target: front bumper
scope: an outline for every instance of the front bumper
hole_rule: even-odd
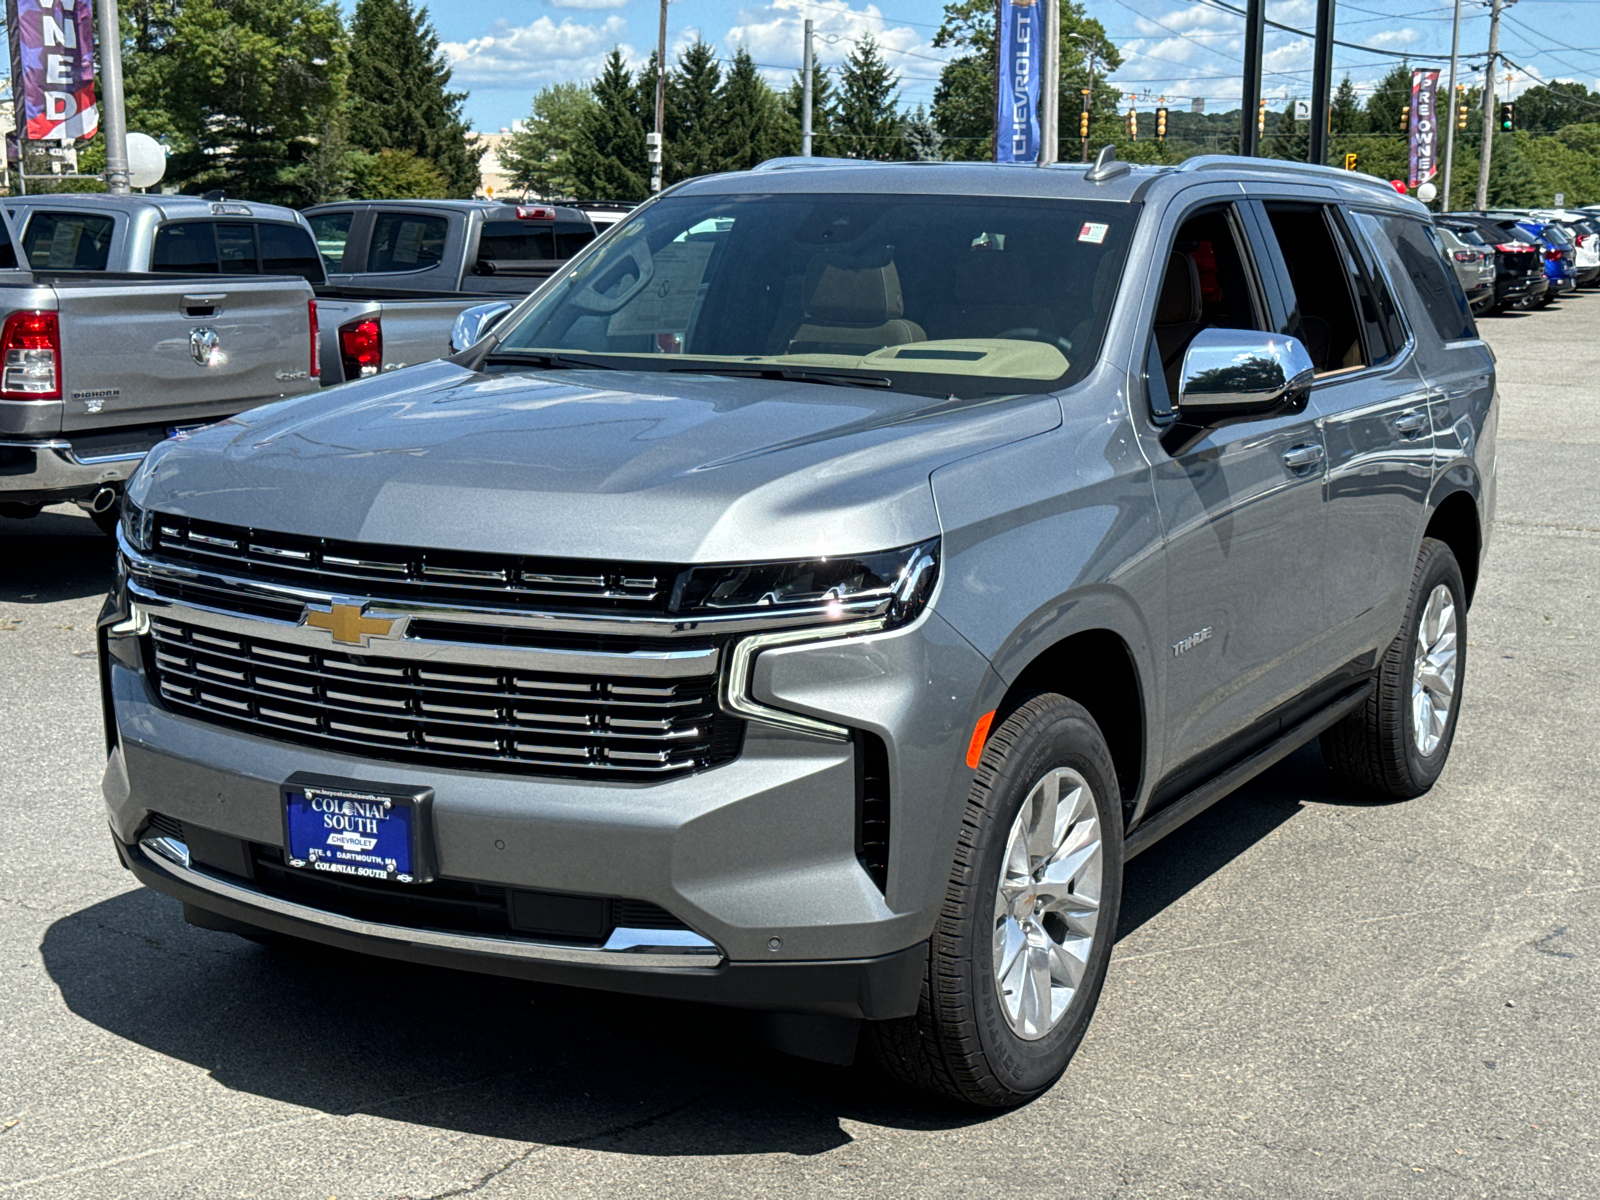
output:
[[[119,853],[143,883],[236,921],[381,955],[580,985],[782,1010],[884,1018],[915,1010],[922,952],[942,902],[971,773],[962,762],[975,714],[993,707],[1001,686],[984,659],[932,611],[904,629],[835,641],[787,645],[760,652],[753,667],[751,695],[762,704],[846,726],[881,739],[888,757],[891,846],[887,884],[881,891],[858,857],[861,745],[750,720],[738,759],[695,774],[639,786],[428,767],[282,742],[180,714],[162,705],[149,686],[138,627],[112,604],[100,627],[109,756],[103,791]],[[284,900],[256,886],[249,863],[230,873],[148,852],[151,818],[158,815],[258,850],[282,848],[282,781],[301,771],[353,781],[433,788],[431,831],[439,878],[474,885],[646,902],[666,910],[694,935],[668,950],[670,966],[649,960],[660,945],[635,937],[622,946],[545,946],[526,939],[468,938],[420,923],[391,927]],[[728,977],[792,982],[730,985]]]
[[[48,503],[88,496],[104,486],[122,483],[131,476],[148,450],[144,449],[101,455],[81,453],[66,439],[52,438],[35,440],[19,439],[0,440],[0,500],[22,503]]]

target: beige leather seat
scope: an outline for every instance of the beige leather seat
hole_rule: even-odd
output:
[[[880,266],[861,267],[820,255],[808,265],[804,287],[805,315],[789,341],[788,352],[863,355],[885,347],[928,340],[925,332],[917,323],[904,319],[904,302],[897,271],[892,261]]]

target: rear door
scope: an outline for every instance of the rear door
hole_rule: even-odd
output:
[[[301,281],[197,275],[180,280],[99,278],[78,283],[59,276],[51,281],[58,294],[64,380],[64,428],[70,431],[154,423],[180,424],[228,415],[264,401],[313,389],[317,382],[310,377],[309,285]]]

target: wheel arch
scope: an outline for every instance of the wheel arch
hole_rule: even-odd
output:
[[[1478,578],[1483,540],[1478,501],[1473,493],[1463,488],[1458,488],[1443,495],[1436,503],[1431,513],[1423,536],[1444,542],[1452,551],[1461,569],[1469,609],[1473,598]]]

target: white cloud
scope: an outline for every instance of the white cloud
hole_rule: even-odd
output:
[[[618,46],[631,66],[641,57],[623,41],[628,25],[621,16],[611,16],[596,25],[564,17],[558,22],[543,15],[527,25],[517,26],[498,20],[487,35],[462,42],[446,42],[440,46],[452,66],[452,84],[480,90],[508,89],[530,93],[545,84],[572,79],[591,79],[599,74],[612,47]]]
[[[548,0],[552,7],[579,10],[595,10],[616,9],[625,7],[629,0]]]
[[[1420,35],[1416,29],[1409,27],[1403,27],[1398,29],[1377,31],[1367,35],[1364,39],[1367,44],[1382,47],[1401,47],[1413,44],[1420,39]]]
[[[846,0],[829,0],[826,4],[808,0],[773,0],[769,4],[741,11],[737,22],[728,31],[723,41],[729,53],[742,45],[761,67],[767,79],[776,86],[786,86],[802,65],[804,21],[809,16],[814,22],[814,51],[818,64],[836,68],[863,36],[872,35],[889,67],[901,75],[903,95],[929,95],[943,61],[953,56],[950,50],[936,49],[931,45],[932,28],[893,24],[874,3],[854,7]],[[926,5],[924,10],[937,17],[937,9]]]

